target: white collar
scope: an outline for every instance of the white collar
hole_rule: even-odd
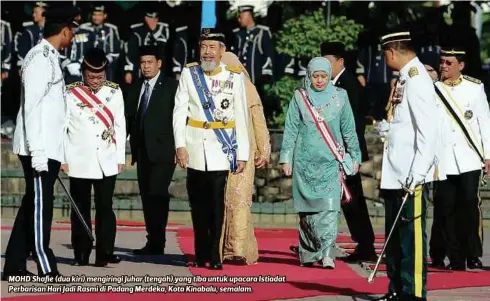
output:
[[[147,81],[152,89],[155,85],[160,75],[160,70],[154,77],[148,80],[149,79],[145,79],[145,85],[146,83]]]
[[[333,85],[335,85],[339,78],[343,73],[345,70],[345,66],[337,75],[332,81]]]

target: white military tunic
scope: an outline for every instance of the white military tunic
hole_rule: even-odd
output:
[[[490,160],[490,112],[483,84],[478,80],[465,76],[461,76],[453,85],[447,85],[442,82],[435,83],[443,95],[465,126],[477,147],[481,155],[483,155],[485,160]],[[481,170],[483,166],[481,159],[466,139],[462,131],[453,118],[451,114],[447,111],[444,117],[444,124],[446,135],[443,156],[440,164],[446,173],[452,175],[456,175],[470,171]]]
[[[381,189],[401,189],[402,185],[410,175],[413,175],[415,183],[430,182],[434,180],[437,148],[441,138],[439,130],[440,120],[442,116],[441,111],[436,104],[436,96],[432,81],[420,60],[416,56],[400,70],[400,77],[396,87],[402,88],[401,102],[396,105],[393,112],[393,118],[390,122],[383,157],[381,183]]]
[[[186,66],[182,71],[178,88],[176,93],[173,120],[174,139],[176,148],[185,147],[189,155],[188,168],[204,171],[209,171],[230,170],[230,163],[213,129],[196,128],[187,125],[186,121],[188,117],[198,121],[207,121],[206,116],[192,78],[190,69]],[[212,76],[204,75],[208,89],[214,94],[213,99],[216,108],[214,117],[217,121],[225,118],[235,123],[237,146],[237,161],[248,161],[249,159],[248,113],[245,91],[243,73],[237,73],[226,70],[226,64],[220,63],[221,72]],[[231,137],[232,129],[226,129],[227,134]]]
[[[65,152],[65,161],[68,166],[70,177],[90,179],[100,179],[104,176],[110,176],[118,174],[118,164],[125,164],[126,130],[123,95],[121,90],[117,84],[106,81],[97,93],[91,94],[109,111],[96,110],[93,105],[95,101],[88,96],[89,90],[82,82],[77,82],[67,86],[68,90],[67,96],[68,112],[68,125],[66,133],[64,146]],[[109,129],[104,120],[110,125]]]
[[[63,161],[63,154],[62,143],[66,120],[65,87],[63,75],[59,63],[59,52],[47,40],[43,39],[27,53],[22,65],[21,74],[22,95],[21,106],[17,118],[13,141],[13,153],[21,155],[40,155],[61,162]]]

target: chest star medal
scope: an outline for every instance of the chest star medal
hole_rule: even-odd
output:
[[[221,108],[223,109],[227,109],[229,107],[230,103],[231,102],[227,99],[224,99],[221,103]]]
[[[473,112],[470,110],[468,110],[464,113],[464,117],[468,120],[472,118],[473,116]]]

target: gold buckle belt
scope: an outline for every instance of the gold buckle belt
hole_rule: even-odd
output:
[[[230,129],[235,127],[235,122],[233,121],[227,121],[226,118],[223,121],[215,122],[200,121],[192,119],[193,118],[188,118],[188,125],[192,127],[198,128],[211,129]]]

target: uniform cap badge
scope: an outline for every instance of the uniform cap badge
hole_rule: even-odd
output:
[[[473,112],[471,110],[467,110],[464,114],[464,117],[469,120],[470,119],[473,117]]]

